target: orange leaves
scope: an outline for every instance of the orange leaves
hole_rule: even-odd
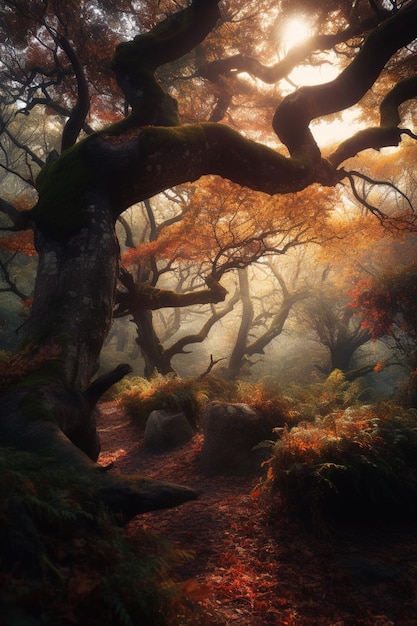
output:
[[[385,363],[381,362],[378,362],[374,367],[374,372],[378,373],[385,369]]]
[[[416,283],[417,271],[417,265],[413,264],[394,271],[390,270],[376,277],[371,281],[360,281],[350,294],[353,299],[351,306],[357,309],[363,320],[363,326],[370,329],[374,338],[393,334],[395,326],[411,336],[417,340],[417,318],[415,312],[415,304],[417,293]]]
[[[129,267],[146,262],[153,258],[162,259],[183,259],[196,258],[196,253],[194,241],[188,241],[183,235],[182,231],[175,227],[172,228],[154,241],[139,243],[134,249],[130,249],[122,254],[122,262],[124,266]]]
[[[13,253],[19,253],[29,257],[37,256],[33,240],[33,233],[30,229],[12,234],[8,236],[0,237],[0,249],[6,252]]]
[[[30,374],[40,369],[46,364],[52,361],[57,361],[60,357],[62,350],[61,346],[53,342],[47,344],[39,347],[30,344],[23,350],[0,361],[0,393],[5,392],[11,386],[17,383]]]
[[[208,598],[212,592],[211,586],[207,584],[200,584],[197,580],[193,579],[188,579],[178,584],[178,586],[181,592],[187,597],[196,601],[200,601],[204,600]]]

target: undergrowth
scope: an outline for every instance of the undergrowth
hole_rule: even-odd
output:
[[[372,519],[386,520],[396,516],[414,514],[417,510],[417,412],[388,404],[380,404],[340,410],[323,417],[316,417],[313,423],[303,422],[291,430],[286,429],[269,464],[268,475],[264,488],[273,510],[281,509],[299,514],[317,529],[323,528],[330,522],[343,519],[362,521]]]
[[[118,403],[122,410],[136,423],[144,426],[148,417],[153,410],[183,411],[192,424],[197,424],[204,409],[210,401],[215,400],[233,401],[236,396],[236,385],[231,382],[224,381],[216,377],[208,376],[201,379],[187,378],[183,379],[173,375],[163,376],[157,373],[150,380],[139,377],[128,379],[119,384],[118,391]]]
[[[369,394],[369,390],[364,389],[362,380],[359,378],[351,382],[347,381],[342,371],[336,368],[324,381],[303,385],[292,385],[288,390],[288,394],[291,398],[292,403],[298,414],[299,419],[313,421],[317,415],[327,415],[332,411],[357,405],[360,405]]]
[[[364,404],[364,397],[370,397],[359,380],[348,382],[340,370],[336,370],[324,381],[301,387],[292,387],[284,397],[273,380],[254,383],[243,382],[233,383],[209,376],[201,380],[157,376],[150,380],[134,379],[128,382],[118,401],[129,416],[144,424],[151,411],[157,409],[182,410],[197,421],[209,401],[244,402],[268,419],[272,426],[283,426],[283,437],[276,444],[261,491],[265,497],[260,500],[260,506],[267,506],[274,510],[294,512],[318,529],[337,519],[365,520],[377,517],[387,519],[393,515],[409,515],[417,512],[417,412],[388,403]]]
[[[35,455],[0,448],[0,613],[4,626],[33,624],[45,626],[97,626],[136,626],[140,624],[163,626],[195,623],[189,616],[195,614],[196,608],[173,581],[170,572],[175,563],[186,558],[185,554],[170,547],[164,540],[136,526],[125,529],[117,527],[104,509],[97,510],[94,485],[69,467],[64,470],[57,468],[54,462],[46,462]]]
[[[214,376],[206,376],[202,378],[180,378],[176,376],[164,376],[157,374],[150,379],[138,378],[132,378],[121,382],[118,387],[118,403],[122,410],[135,422],[144,426],[148,417],[153,410],[161,409],[175,411],[183,411],[192,424],[198,424],[202,414],[209,402],[218,401],[249,404],[252,408],[271,422],[271,427],[295,423],[296,415],[292,409],[289,400],[282,395],[275,384],[236,382],[223,380]]]

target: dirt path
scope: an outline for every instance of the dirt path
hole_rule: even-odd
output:
[[[175,509],[146,514],[137,518],[136,522],[162,534],[177,546],[190,552],[192,557],[178,573],[182,580],[191,580],[191,587],[198,583],[197,593],[201,593],[208,614],[216,624],[243,626],[417,626],[417,544],[415,527],[377,528],[345,531],[338,536],[319,540],[295,523],[284,518],[271,524],[253,495],[258,478],[226,477],[208,478],[200,473],[198,459],[203,437],[197,435],[190,444],[166,454],[154,455],[143,449],[141,433],[118,409],[114,402],[102,405],[102,417],[98,426],[103,447],[100,461],[104,464],[114,460],[117,470],[126,473],[137,473],[190,486],[200,493],[199,500],[187,503]]]

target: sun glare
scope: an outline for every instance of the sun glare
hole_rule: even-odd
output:
[[[311,36],[311,27],[305,19],[301,17],[293,17],[284,24],[282,31],[282,44],[285,50],[287,51],[296,46],[302,43]]]

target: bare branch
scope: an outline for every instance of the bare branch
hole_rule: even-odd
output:
[[[345,172],[349,181],[354,196],[358,202],[378,218],[378,219],[385,227],[400,230],[416,231],[417,227],[417,217],[414,212],[414,208],[409,198],[400,189],[390,182],[374,180],[360,172],[355,171]],[[385,213],[380,209],[368,202],[364,196],[358,191],[355,180],[356,177],[372,185],[387,186],[399,194],[405,199],[411,210],[411,213],[402,214],[398,216],[391,216]]]
[[[6,231],[10,232],[15,231],[21,231],[30,229],[32,225],[31,220],[30,211],[24,212],[18,211],[13,205],[4,199],[0,198],[0,212],[6,214],[12,222],[11,226],[4,227],[0,227],[0,231]]]

